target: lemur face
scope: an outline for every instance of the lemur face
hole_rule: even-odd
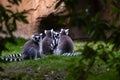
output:
[[[53,45],[56,46],[58,45],[58,41],[60,36],[59,33],[59,32],[54,31],[53,34]]]
[[[55,38],[59,38],[59,32],[54,31],[53,37]]]
[[[35,41],[35,42],[39,42],[42,37],[42,33],[38,34],[32,35],[31,39]]]

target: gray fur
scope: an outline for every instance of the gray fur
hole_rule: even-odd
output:
[[[54,48],[53,41],[53,33],[54,33],[53,29],[49,30],[45,30],[44,32],[46,36],[44,37],[42,42],[43,50],[43,54],[52,54],[53,52],[53,46]]]
[[[19,61],[23,60],[32,59],[37,60],[37,58],[40,58],[44,56],[42,52],[42,45],[41,47],[42,43],[42,34],[35,34],[37,35],[32,35],[31,39],[25,43],[22,49],[22,53],[20,54],[11,54],[6,57],[0,59],[7,61]]]
[[[32,39],[25,43],[22,49],[22,55],[23,59],[35,59],[36,60],[38,58],[42,57],[42,53],[38,52],[40,51],[39,48],[40,50],[39,42],[42,42],[40,41],[42,38],[42,34],[38,34],[40,35],[34,35],[33,34]]]
[[[60,33],[59,36],[60,34],[57,46],[54,50],[54,54],[60,55],[64,53],[73,53],[74,51],[74,47],[72,39],[68,36],[68,33],[69,29],[61,29]]]

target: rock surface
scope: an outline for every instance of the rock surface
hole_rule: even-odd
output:
[[[35,25],[36,21],[37,18],[39,17],[43,17],[49,15],[51,13],[56,13],[60,11],[64,8],[64,4],[62,4],[59,8],[55,9],[54,8],[56,4],[58,1],[59,0],[22,0],[21,4],[18,6],[13,6],[11,7],[13,11],[20,10],[18,11],[27,10],[31,11],[29,12],[30,13],[26,15],[28,16],[27,18],[29,22],[29,24],[18,23],[18,27],[17,31],[14,32],[14,35],[17,37],[30,38],[31,35],[35,33],[37,33],[36,30],[37,29]],[[9,5],[10,4],[6,1],[8,0],[0,0],[0,4],[1,3],[5,6]]]

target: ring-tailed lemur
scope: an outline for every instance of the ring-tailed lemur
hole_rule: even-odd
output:
[[[59,32],[54,31],[53,34],[53,50],[57,47],[59,38]]]
[[[69,29],[61,29],[61,31],[60,31],[58,40],[56,48],[54,50],[54,54],[60,55],[66,53],[73,53],[74,51],[74,47],[72,39],[68,36]]]
[[[45,36],[42,41],[43,47],[43,54],[52,54],[53,52],[54,45],[54,41],[53,38],[54,40],[53,36],[54,32],[52,28],[51,30],[44,30]]]
[[[60,39],[60,32],[58,32],[54,31],[54,43],[53,41],[54,45],[54,54],[57,54],[55,53],[57,48],[58,42],[58,40],[60,44],[59,37]],[[82,54],[81,52],[76,52],[70,53],[72,52],[69,52],[61,54],[63,56],[78,56]],[[62,30],[66,30],[64,34],[68,36],[68,29],[60,29]]]
[[[43,33],[39,34],[32,35],[31,39],[25,43],[22,49],[22,53],[20,54],[11,54],[8,56],[0,58],[5,61],[18,61],[30,59],[34,59],[37,60],[35,59],[40,58],[44,56],[42,50],[42,34]]]

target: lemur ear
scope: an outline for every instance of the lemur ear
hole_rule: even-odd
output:
[[[53,29],[51,29],[51,32],[53,32]]]
[[[34,40],[34,36],[36,35],[32,35],[31,38],[33,40]]]
[[[65,32],[69,32],[69,29],[66,29]]]
[[[69,32],[69,29],[67,29],[65,30],[66,34],[67,36]]]
[[[47,31],[48,30],[44,30],[45,35]]]
[[[61,31],[63,31],[63,28],[61,28]]]
[[[35,36],[33,35],[30,37],[33,38]]]
[[[42,36],[42,33],[38,34],[41,36]]]

